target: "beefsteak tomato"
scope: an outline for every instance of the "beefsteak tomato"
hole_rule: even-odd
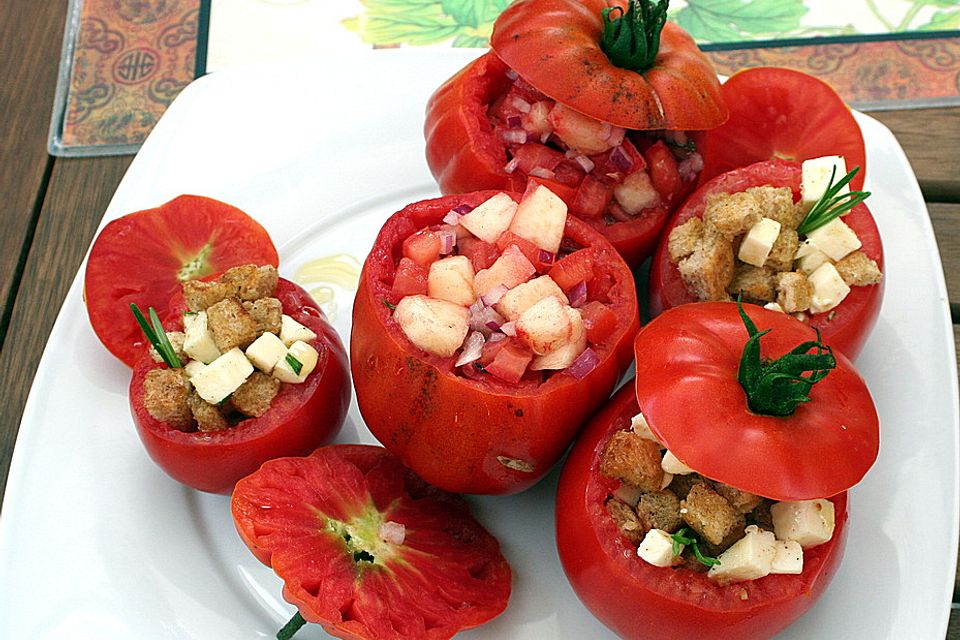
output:
[[[566,372],[532,372],[513,384],[483,372],[466,377],[456,365],[457,356],[445,357],[431,355],[413,345],[391,313],[395,301],[392,285],[401,261],[404,240],[425,228],[438,226],[450,211],[463,205],[473,208],[497,192],[478,192],[423,201],[409,205],[391,217],[382,228],[363,267],[354,306],[351,345],[351,366],[360,411],[372,433],[392,452],[428,482],[446,490],[467,493],[502,494],[517,492],[535,484],[559,458],[583,423],[606,398],[632,359],[630,343],[639,326],[635,286],[628,267],[603,237],[573,216],[567,216],[563,244],[572,244],[591,253],[593,278],[587,288],[588,301],[601,298],[614,315],[613,328],[592,322],[587,331],[603,337],[591,347],[600,361],[580,379]],[[495,366],[506,366],[508,350],[502,349]],[[519,371],[529,362],[529,352]]]
[[[232,496],[232,515],[241,538],[260,561],[269,566],[284,580],[283,595],[306,621],[321,624],[327,632],[339,638],[388,640],[404,638],[443,639],[495,617],[505,609],[511,590],[511,571],[495,539],[471,516],[468,505],[461,497],[432,488],[381,447],[357,445],[325,446],[306,458],[282,458],[266,462],[259,470],[238,482]]]
[[[850,109],[829,84],[813,76],[791,69],[771,67],[758,67],[740,71],[729,78],[721,87],[721,94],[730,111],[730,117],[725,123],[705,134],[703,144],[704,168],[700,176],[700,184],[732,169],[775,158],[799,162],[828,155],[843,155],[848,167],[861,167],[860,172],[851,180],[850,189],[861,190],[866,176],[866,154],[862,133]]]
[[[134,366],[149,345],[129,310],[131,302],[143,309],[151,308],[164,309],[183,282],[221,272],[238,265],[251,263],[278,266],[278,254],[266,230],[244,212],[232,206],[206,197],[183,195],[157,208],[131,213],[107,224],[94,241],[85,270],[83,295],[91,324],[98,338],[111,353],[130,367]]]
[[[150,370],[167,366],[156,362],[148,355],[143,355],[134,368],[129,392],[130,406],[138,434],[150,457],[169,475],[181,483],[202,491],[228,494],[240,478],[254,471],[265,461],[276,457],[306,454],[335,437],[344,421],[351,395],[346,352],[335,330],[308,293],[294,283],[281,278],[273,295],[281,301],[283,312],[313,331],[318,336],[310,343],[320,355],[316,367],[303,384],[283,384],[264,416],[247,418],[228,430],[209,432],[186,432],[156,419],[147,411],[144,401],[144,380]],[[181,293],[170,302],[170,311],[164,324],[168,330],[182,330],[182,315],[187,309]]]
[[[697,301],[694,295],[689,292],[676,266],[670,262],[668,243],[670,232],[693,217],[702,217],[708,197],[713,194],[739,192],[757,186],[791,187],[795,200],[799,199],[801,175],[800,163],[778,160],[768,160],[732,170],[715,178],[697,189],[674,214],[662,235],[651,265],[648,290],[650,310],[654,316],[675,306]],[[810,315],[809,324],[821,331],[824,341],[854,360],[859,354],[878,317],[883,297],[884,285],[882,279],[878,284],[853,287],[842,303],[828,312]],[[861,250],[882,269],[884,264],[882,243],[878,228],[866,204],[858,204],[842,220],[855,232],[862,242]]]

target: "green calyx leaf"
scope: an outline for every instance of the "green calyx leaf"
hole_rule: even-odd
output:
[[[739,298],[737,303],[740,316],[747,330],[749,337],[742,352],[738,373],[738,380],[746,394],[749,408],[756,414],[775,416],[790,416],[800,404],[810,401],[809,393],[815,383],[823,379],[836,365],[836,360],[830,347],[821,343],[818,330],[818,340],[804,342],[774,361],[764,361],[760,354],[760,339],[770,330],[760,331],[744,311]]]
[[[630,0],[626,12],[620,6],[602,9],[604,28],[600,44],[601,48],[615,66],[641,73],[651,68],[654,64],[659,49],[661,32],[667,19],[668,0]]]
[[[871,192],[851,191],[842,194],[838,193],[859,172],[859,167],[855,167],[835,184],[836,168],[833,169],[828,187],[821,198],[813,205],[797,229],[798,234],[805,235],[814,230],[821,227],[847,212],[870,196]]]

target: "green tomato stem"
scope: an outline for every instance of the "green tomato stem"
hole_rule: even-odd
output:
[[[659,49],[661,32],[666,22],[669,0],[629,0],[627,11],[618,6],[601,10],[604,26],[600,47],[615,66],[641,73],[649,69],[654,65]]]

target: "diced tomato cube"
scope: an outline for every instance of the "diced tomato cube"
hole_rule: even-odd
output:
[[[482,348],[481,355],[477,362],[484,367],[492,362],[501,349],[511,342],[512,338],[508,338],[497,341],[486,341]]]
[[[498,350],[492,362],[485,366],[488,373],[509,383],[516,383],[520,381],[533,358],[533,352],[515,342],[504,340],[505,345]]]
[[[535,268],[538,273],[545,273],[550,267],[553,262],[552,255],[548,261],[543,260],[542,250],[532,242],[515,234],[509,230],[501,234],[497,241],[497,246],[502,254],[509,246],[514,245],[519,249]]]
[[[591,217],[598,218],[604,214],[612,198],[612,189],[592,175],[587,175],[580,184],[571,207],[572,210],[582,217]]]
[[[403,241],[402,248],[403,256],[411,260],[418,265],[423,267],[427,267],[439,258],[441,247],[441,242],[439,236],[435,233],[429,230],[422,230],[408,237]]]
[[[559,151],[550,148],[542,144],[528,142],[514,149],[512,154],[518,163],[518,168],[524,173],[528,174],[536,168],[552,171],[557,167],[559,163],[565,159],[564,154]]]
[[[500,250],[496,244],[486,242],[474,237],[466,237],[459,240],[457,245],[459,254],[465,256],[470,260],[475,272],[480,270],[489,268],[496,260],[500,254]]]
[[[679,195],[682,189],[682,182],[674,155],[662,140],[658,140],[646,150],[645,155],[649,169],[650,178],[654,188],[665,202],[670,203]]]
[[[618,323],[616,313],[608,306],[596,300],[592,300],[579,309],[587,335],[588,342],[595,345],[600,344],[616,329]]]
[[[587,283],[587,296],[588,300],[596,300],[602,302],[609,302],[609,292],[614,284],[614,280],[612,275],[607,272],[595,277]]]
[[[551,267],[548,274],[565,293],[581,282],[588,282],[594,277],[592,252],[587,249],[581,249],[562,258]]]
[[[419,265],[410,258],[405,257],[400,260],[394,279],[391,291],[393,298],[392,302],[395,303],[404,297],[410,295],[427,294],[428,269]]]
[[[620,146],[590,157],[596,166],[592,172],[596,175],[618,175],[622,176],[646,168],[647,160],[637,149],[629,139],[624,139]]]
[[[577,187],[584,178],[585,173],[582,167],[574,161],[568,159],[564,159],[555,167],[554,172],[556,181],[570,187]]]

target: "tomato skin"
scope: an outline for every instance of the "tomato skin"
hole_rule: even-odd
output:
[[[670,262],[667,244],[670,232],[693,216],[702,217],[708,195],[715,193],[733,193],[757,186],[791,187],[796,198],[800,190],[801,168],[799,163],[777,160],[770,160],[735,169],[716,177],[696,190],[675,213],[662,234],[651,265],[648,294],[651,314],[657,315],[672,307],[696,301],[686,288],[676,266]],[[853,287],[842,303],[829,312],[811,315],[809,325],[821,330],[825,342],[852,359],[857,357],[877,320],[882,302],[885,280],[881,280],[877,285]],[[842,219],[854,230],[862,242],[861,250],[883,270],[884,266],[882,239],[874,220],[866,204],[859,204]]]
[[[244,212],[230,205],[202,196],[182,195],[158,207],[129,214],[108,223],[94,241],[85,270],[83,295],[91,325],[104,346],[131,369],[149,346],[129,309],[134,302],[145,312],[151,305],[161,311],[180,287],[178,272],[207,248],[192,277],[196,278],[223,271],[235,266],[252,263],[277,266],[278,254],[266,230]]]
[[[269,411],[259,418],[249,418],[230,430],[217,433],[186,433],[153,418],[144,405],[143,381],[150,370],[165,367],[146,355],[135,366],[129,392],[131,411],[138,434],[150,457],[169,475],[179,482],[205,492],[227,494],[232,490],[236,481],[257,469],[264,461],[281,456],[306,454],[335,436],[344,421],[351,395],[345,350],[335,330],[308,293],[297,285],[281,278],[274,295],[281,300],[284,312],[317,333],[317,338],[311,343],[319,352],[319,361],[313,372],[303,384],[282,386]],[[171,303],[170,318],[178,318],[185,308],[181,295]]]
[[[847,536],[847,493],[842,493],[830,498],[835,507],[836,525],[832,540],[804,552],[804,569],[800,575],[769,575],[758,580],[718,587],[702,574],[684,569],[656,568],[637,557],[636,551],[619,532],[604,505],[605,498],[616,488],[617,482],[599,474],[599,458],[613,432],[625,429],[638,410],[633,384],[627,383],[580,434],[564,466],[557,491],[556,526],[558,552],[566,575],[578,596],[594,616],[623,638],[669,638],[677,640],[727,640],[767,638],[782,630],[808,610],[824,592],[840,564]]]
[[[610,245],[578,220],[568,216],[565,234],[582,246],[594,246],[594,269],[611,277],[613,283],[608,293],[620,321],[615,332],[603,345],[594,348],[602,362],[581,381],[559,371],[543,384],[525,378],[516,385],[468,379],[454,373],[455,357],[441,358],[425,354],[411,345],[383,302],[396,264],[397,247],[406,236],[430,225],[458,204],[478,205],[496,192],[477,192],[414,203],[395,214],[385,223],[364,265],[354,306],[351,342],[351,364],[359,408],[371,432],[394,454],[431,484],[447,490],[466,493],[501,494],[515,493],[535,484],[560,457],[572,438],[595,408],[602,403],[632,359],[630,344],[639,324],[632,274]],[[508,461],[520,461],[519,465],[506,466]]]

